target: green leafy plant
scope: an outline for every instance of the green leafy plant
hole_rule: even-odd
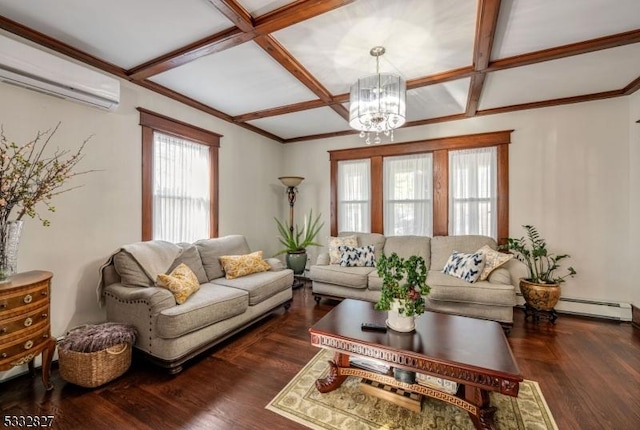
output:
[[[314,220],[312,209],[308,216],[304,220],[304,226],[301,230],[296,223],[293,230],[288,222],[282,222],[276,218],[275,219],[280,236],[278,241],[285,247],[275,255],[286,253],[292,253],[305,251],[308,246],[323,246],[315,241],[317,236],[324,225],[324,223],[320,221],[321,217],[320,213]]]
[[[526,232],[526,237],[522,237],[518,239],[512,238],[507,238],[507,243],[500,246],[500,249],[511,251],[517,259],[525,264],[528,270],[529,277],[527,281],[539,284],[558,284],[564,282],[567,277],[572,277],[577,274],[573,267],[568,267],[568,273],[563,276],[558,276],[554,273],[561,268],[559,262],[571,257],[567,254],[558,255],[550,253],[547,249],[546,241],[540,235],[536,228],[531,225],[522,225]]]
[[[408,316],[420,315],[425,312],[425,302],[424,297],[430,293],[430,288],[426,283],[427,271],[425,260],[419,256],[411,256],[405,260],[394,253],[387,257],[384,252],[376,263],[378,276],[382,278],[383,284],[379,301],[375,305],[375,310],[390,310],[393,301],[399,300],[401,305],[398,313]]]

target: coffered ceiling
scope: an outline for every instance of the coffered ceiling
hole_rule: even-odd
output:
[[[360,77],[375,73],[375,59],[368,54],[373,45],[387,48],[379,69],[402,75],[407,81],[407,127],[495,113],[628,95],[640,89],[640,0],[309,0],[113,0],[106,2],[79,0],[0,0],[0,28],[9,32],[241,126],[284,143],[354,133],[348,126],[348,87]]]

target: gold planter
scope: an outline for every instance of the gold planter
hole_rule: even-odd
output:
[[[552,311],[560,298],[560,288],[559,284],[541,284],[530,282],[522,278],[519,283],[521,292],[527,304],[536,310],[547,311]]]

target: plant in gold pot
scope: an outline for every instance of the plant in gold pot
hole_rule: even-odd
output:
[[[526,237],[516,238],[507,238],[507,243],[499,248],[509,250],[517,259],[525,264],[528,271],[528,277],[520,279],[520,288],[527,305],[537,310],[548,311],[553,311],[560,297],[560,285],[568,278],[578,274],[573,267],[568,267],[563,275],[557,274],[561,267],[560,263],[570,257],[568,254],[553,254],[548,251],[546,241],[540,235],[536,228],[531,225],[522,225],[526,232]]]
[[[425,260],[419,256],[411,256],[406,259],[399,257],[395,252],[388,256],[383,254],[376,263],[378,276],[382,278],[381,296],[375,306],[375,310],[384,310],[389,311],[389,318],[386,325],[397,331],[412,331],[415,327],[415,317],[425,312],[425,296],[429,294],[431,288],[426,284],[427,271]]]

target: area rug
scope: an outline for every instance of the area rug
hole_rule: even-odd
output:
[[[317,391],[314,384],[317,379],[328,374],[328,361],[334,356],[331,351],[323,350],[316,355],[265,408],[312,429],[358,430],[377,429],[441,429],[458,430],[475,429],[467,413],[460,409],[440,401],[428,398],[423,399],[421,413],[416,413],[374,396],[365,394],[359,389],[360,378],[348,377],[340,388],[329,393],[322,394]],[[491,392],[491,405],[498,407],[494,417],[496,429],[505,430],[510,429],[535,430],[558,429],[536,381],[525,380],[520,386],[519,396],[515,398]]]

